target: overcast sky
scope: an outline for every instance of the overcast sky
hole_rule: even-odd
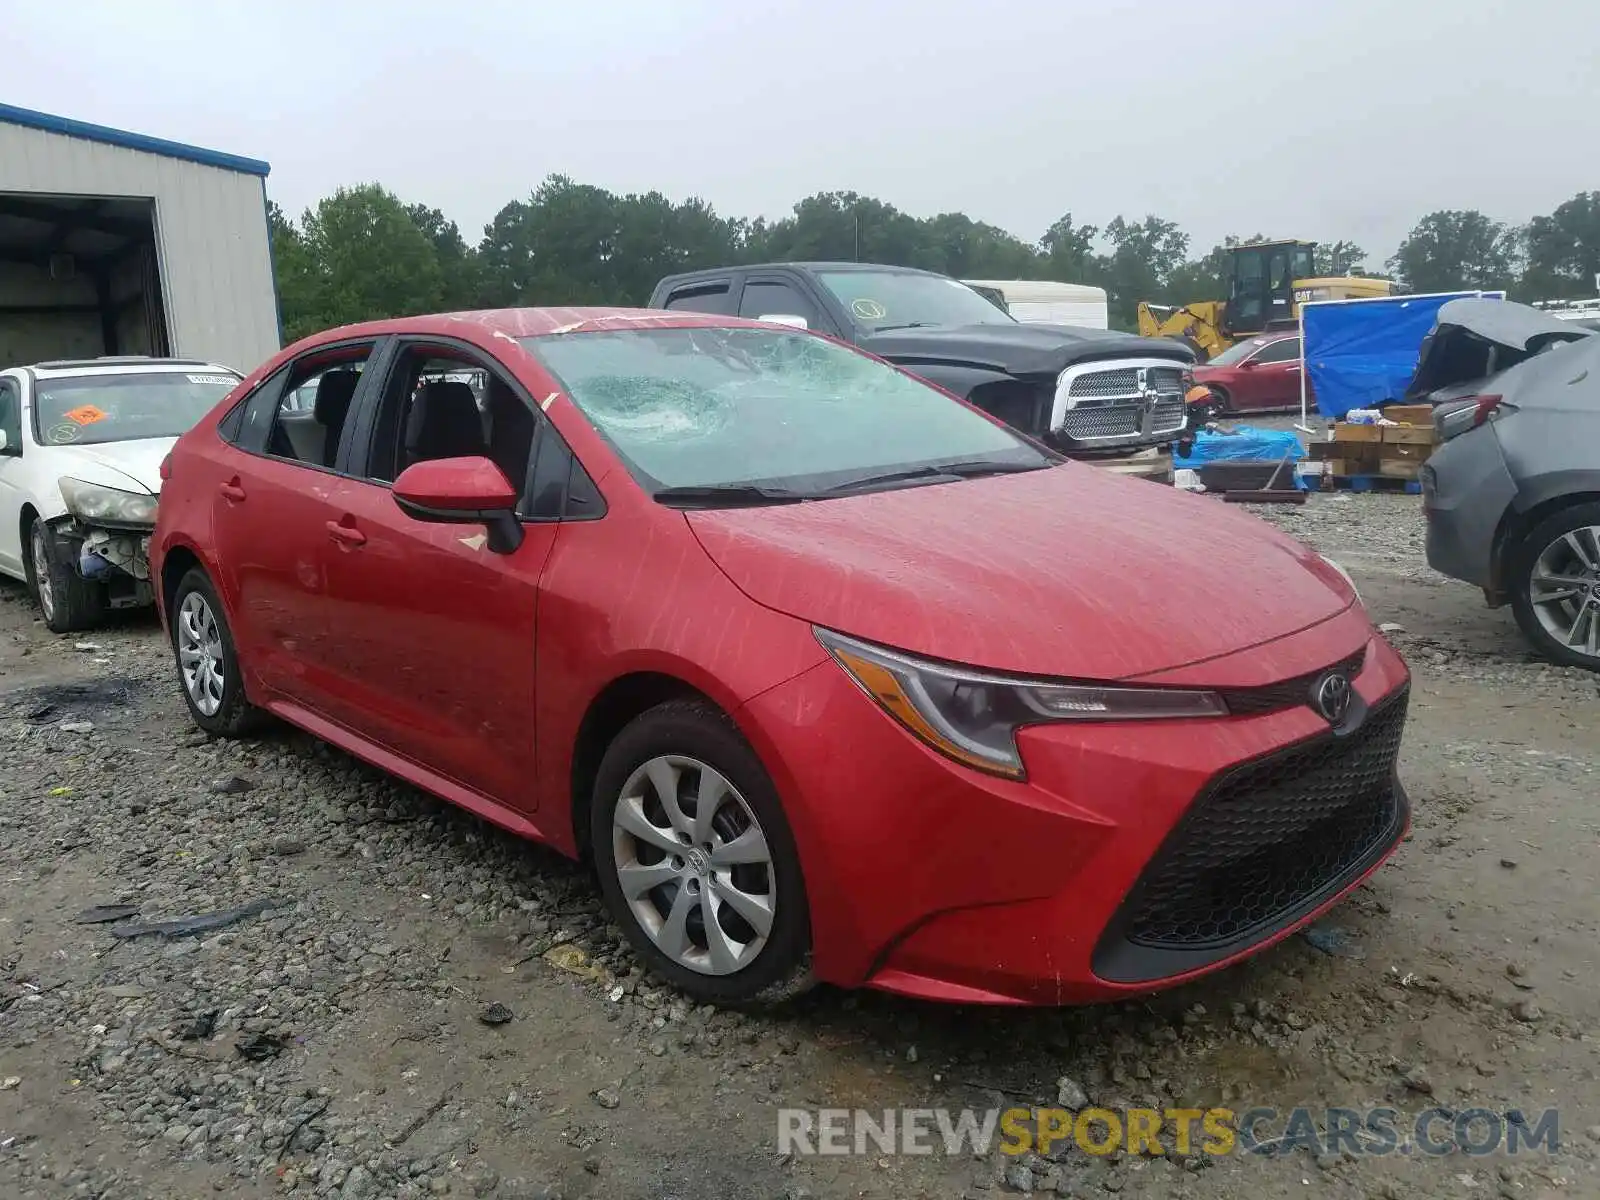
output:
[[[339,185],[378,180],[404,197],[442,208],[473,242],[496,211],[553,171],[618,191],[658,189],[675,198],[699,194],[727,214],[778,217],[809,192],[849,188],[922,216],[955,209],[1033,240],[1064,211],[1093,224],[1154,212],[1181,224],[1199,253],[1230,233],[1357,241],[1381,262],[1421,214],[1440,208],[1474,208],[1519,223],[1600,182],[1600,20],[1592,0],[1213,0],[1093,0],[770,0],[756,5],[700,0],[450,1],[72,0],[53,4],[0,0],[5,49],[0,100],[270,161],[269,194],[292,215]]]

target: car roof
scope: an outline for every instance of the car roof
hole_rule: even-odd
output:
[[[898,274],[947,279],[952,277],[935,272],[909,267],[887,264],[853,261],[777,261],[765,263],[739,264],[688,271],[666,276],[658,282],[657,287],[677,285],[682,282],[726,276],[735,271],[751,272],[755,273],[788,269],[812,273],[855,273]]]
[[[37,379],[48,379],[68,376],[141,374],[146,373],[168,373],[185,370],[198,373],[224,373],[237,377],[241,374],[231,367],[203,360],[133,356],[105,356],[97,358],[51,360],[30,365],[27,369]]]
[[[392,334],[524,338],[598,329],[675,328],[759,326],[759,322],[717,314],[638,308],[586,306],[582,307],[514,308],[443,313],[373,321],[324,331],[303,340],[307,346],[350,337]]]

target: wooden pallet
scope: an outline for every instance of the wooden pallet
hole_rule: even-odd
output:
[[[1368,474],[1334,475],[1326,479],[1318,475],[1303,475],[1302,479],[1310,490],[1344,490],[1361,493],[1382,491],[1412,495],[1420,495],[1422,491],[1421,483],[1414,478],[1402,478],[1390,475]]]

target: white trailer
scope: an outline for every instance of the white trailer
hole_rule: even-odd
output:
[[[119,355],[175,356],[224,363],[247,373],[282,345],[266,209],[267,163],[0,104],[0,368],[43,361]]]
[[[1095,286],[1049,281],[1027,280],[962,280],[970,286],[1001,295],[1012,316],[1024,323],[1055,324],[1102,329],[1109,328],[1108,298],[1105,290]]]

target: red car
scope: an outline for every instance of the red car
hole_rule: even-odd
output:
[[[504,311],[399,319],[340,329],[300,341],[260,368],[176,446],[166,464],[151,566],[192,720],[211,734],[238,735],[269,713],[521,835],[591,859],[610,910],[647,965],[694,997],[720,1003],[784,997],[814,979],[950,1001],[1057,1004],[1145,992],[1221,966],[1287,936],[1351,890],[1388,855],[1407,829],[1410,811],[1395,770],[1410,683],[1340,568],[1252,517],[1052,455],[972,407],[872,356],[805,331],[706,314],[593,309]]]
[[[1194,370],[1195,385],[1204,385],[1211,397],[1191,401],[1190,410],[1193,425],[1230,414],[1298,409],[1301,402],[1301,338],[1297,332],[1260,335],[1238,342]],[[1314,407],[1314,395],[1310,392],[1308,379],[1308,403]]]

